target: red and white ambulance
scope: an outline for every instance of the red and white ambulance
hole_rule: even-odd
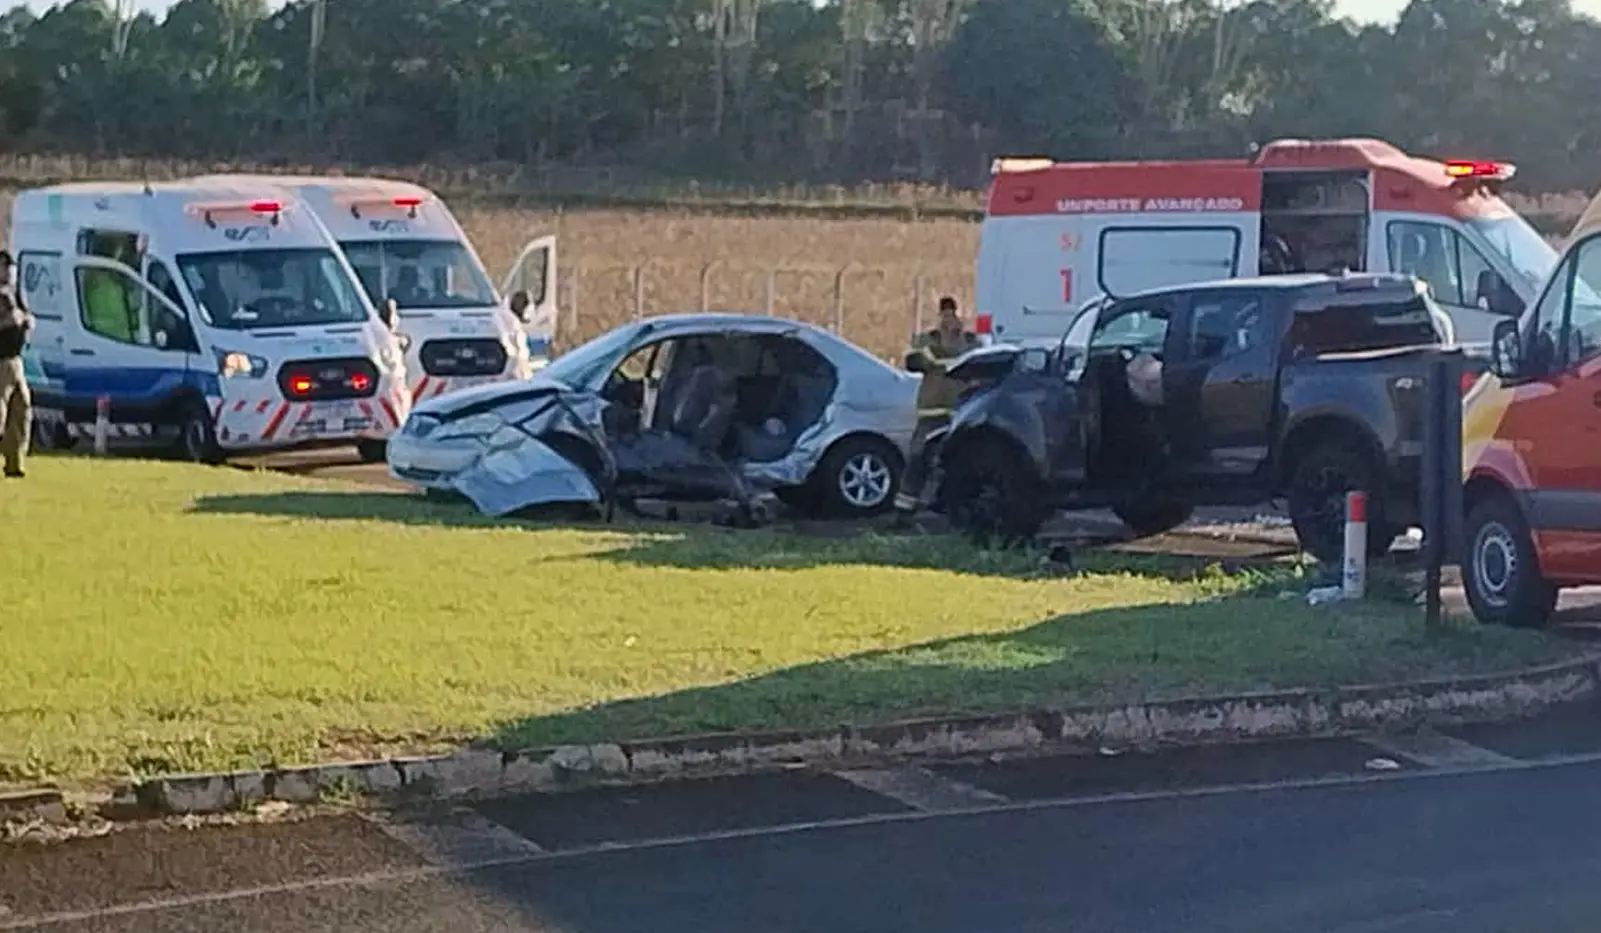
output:
[[[1100,296],[1118,297],[1149,288],[1260,274],[1351,271],[1402,272],[1424,280],[1454,323],[1456,340],[1470,347],[1487,345],[1496,321],[1517,318],[1556,263],[1558,253],[1496,193],[1515,171],[1512,164],[1482,161],[1438,161],[1409,155],[1387,143],[1373,139],[1275,140],[1243,159],[1078,163],[1033,159],[997,159],[980,236],[975,305],[978,329],[1007,342],[1058,339],[1085,301]]]

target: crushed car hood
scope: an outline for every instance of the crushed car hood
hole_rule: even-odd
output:
[[[412,410],[414,414],[422,414],[447,419],[473,411],[487,410],[502,404],[545,396],[552,392],[569,392],[574,390],[567,384],[537,375],[527,379],[491,383],[463,389],[417,403]]]

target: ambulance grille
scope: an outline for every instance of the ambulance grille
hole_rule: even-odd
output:
[[[425,342],[419,350],[419,356],[424,372],[431,376],[484,376],[500,374],[506,367],[507,353],[499,340],[479,338],[475,339],[439,339]]]
[[[361,357],[287,361],[279,368],[277,383],[287,399],[299,401],[315,401],[370,398],[376,393],[379,381],[379,371],[371,360]]]

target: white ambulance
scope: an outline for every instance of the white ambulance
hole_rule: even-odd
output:
[[[22,191],[13,203],[9,236],[20,294],[37,321],[30,349],[38,433],[50,445],[68,446],[95,435],[101,416],[109,445],[166,446],[197,462],[217,462],[234,452],[354,442],[366,460],[382,459],[386,440],[408,416],[411,403],[399,342],[371,305],[348,262],[314,212],[283,189],[260,185],[187,183],[75,184]]]
[[[1044,159],[997,159],[980,236],[975,305],[978,328],[1008,342],[1059,339],[1081,305],[1100,296],[1121,297],[1144,289],[1224,278],[1299,272],[1399,272],[1420,277],[1452,319],[1457,340],[1468,347],[1486,347],[1496,321],[1517,317],[1556,262],[1557,252],[1496,194],[1515,169],[1510,164],[1478,161],[1443,162],[1413,157],[1378,139],[1275,140],[1248,159],[1147,162],[1059,163]]]
[[[555,280],[556,244],[553,236],[540,236],[524,245],[498,293],[466,235],[443,201],[426,188],[402,181],[361,177],[310,176],[247,176],[247,181],[285,186],[315,211],[340,245],[374,305],[387,315],[386,302],[393,301],[415,400],[485,383],[522,379],[547,362],[556,325]],[[198,180],[238,183],[242,176],[217,176]]]

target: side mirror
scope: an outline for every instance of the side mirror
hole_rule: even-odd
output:
[[[1491,348],[1491,370],[1499,377],[1505,379],[1516,378],[1520,373],[1523,355],[1517,320],[1505,319],[1496,322],[1492,333]]]
[[[380,319],[389,329],[394,330],[398,325],[398,303],[393,297],[384,299],[378,310]]]
[[[527,290],[519,290],[510,296],[508,303],[509,309],[515,317],[524,322],[528,320],[528,310],[532,303],[531,296]]]

